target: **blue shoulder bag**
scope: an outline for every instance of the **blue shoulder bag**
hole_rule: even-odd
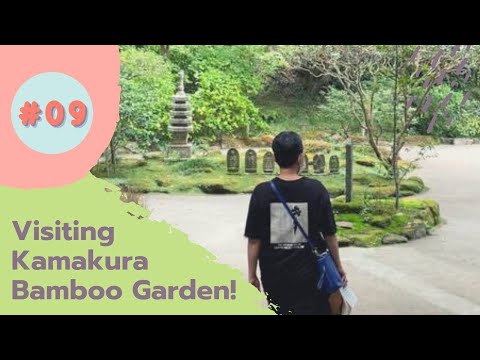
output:
[[[328,250],[320,254],[314,243],[309,237],[300,223],[287,204],[284,198],[273,181],[270,181],[270,185],[277,198],[282,204],[292,219],[294,223],[307,241],[311,248],[314,255],[315,255],[320,276],[317,288],[320,290],[325,292],[329,295],[331,295],[343,286],[341,277],[338,271],[335,263]]]

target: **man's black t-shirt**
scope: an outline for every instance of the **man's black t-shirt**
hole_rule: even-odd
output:
[[[308,299],[316,296],[316,287],[318,280],[318,272],[315,259],[306,240],[272,190],[267,181],[257,186],[252,195],[250,203],[245,232],[245,237],[261,240],[260,263],[262,282],[265,292],[269,294],[271,302],[278,305],[284,309],[292,308]],[[328,191],[319,181],[304,177],[295,181],[285,181],[277,178],[273,180],[297,219],[309,236],[317,245],[322,252],[326,249],[326,243],[323,236],[334,235],[337,231]]]

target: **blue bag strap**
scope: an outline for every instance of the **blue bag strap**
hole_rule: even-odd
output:
[[[300,223],[295,215],[293,214],[291,209],[289,208],[285,199],[278,189],[274,182],[270,180],[270,185],[273,191],[277,198],[282,204],[292,219],[294,223],[301,232],[304,237],[312,248],[313,249],[315,249],[315,245],[311,239],[309,237],[303,227]]]

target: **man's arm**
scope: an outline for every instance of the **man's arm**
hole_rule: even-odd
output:
[[[336,235],[329,235],[331,236],[326,236],[325,239],[331,255],[336,265],[343,282],[344,282],[345,285],[347,282],[345,269],[344,271],[340,258],[338,242]]]
[[[250,284],[254,285],[261,292],[260,282],[257,276],[257,266],[260,253],[261,244],[260,240],[248,238],[248,277]]]

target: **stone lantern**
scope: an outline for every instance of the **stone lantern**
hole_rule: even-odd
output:
[[[192,157],[192,144],[188,142],[188,135],[193,131],[192,120],[192,114],[189,97],[184,90],[184,73],[182,70],[179,74],[179,83],[176,94],[172,99],[172,106],[170,114],[170,122],[168,129],[172,136],[172,141],[168,148],[168,158],[175,159],[187,159]]]

